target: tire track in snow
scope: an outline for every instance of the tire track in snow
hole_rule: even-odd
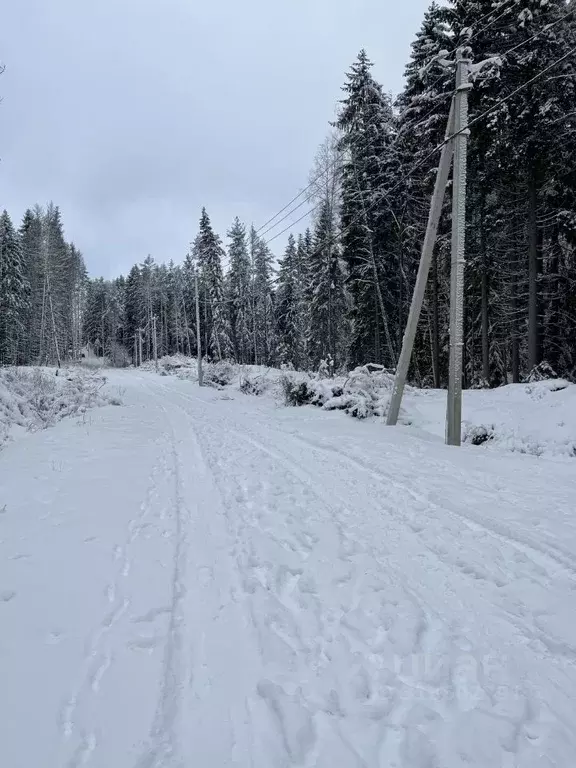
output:
[[[166,652],[164,681],[155,724],[147,753],[142,756],[135,768],[158,768],[170,765],[183,766],[184,740],[189,741],[188,733],[197,723],[186,724],[182,721],[184,700],[192,707],[185,710],[213,729],[216,721],[229,724],[218,741],[207,741],[204,745],[220,766],[223,756],[241,755],[243,759],[252,754],[252,734],[247,725],[247,699],[251,689],[225,689],[226,696],[222,697],[222,659],[217,656],[218,668],[209,665],[206,658],[205,637],[208,627],[201,622],[219,623],[226,612],[228,626],[238,618],[234,609],[241,587],[230,553],[234,539],[227,510],[217,483],[217,477],[203,449],[196,422],[188,410],[171,399],[170,405],[182,412],[184,420],[178,418],[178,427],[187,451],[186,456],[187,466],[194,466],[194,497],[190,500],[194,513],[194,537],[192,533],[190,511],[186,505],[187,492],[181,485],[183,459],[178,449],[175,429],[167,410],[162,405],[174,439],[174,465],[177,470],[175,481],[182,517],[182,545],[178,559],[180,564],[176,578],[177,610],[172,612],[176,620],[177,644],[169,635]],[[244,627],[244,615],[240,624],[232,624],[232,635],[211,634],[211,640],[226,647],[226,657],[230,656],[230,637],[241,646]],[[208,523],[209,516],[221,517],[224,528],[224,542],[215,519]],[[187,626],[186,616],[194,615],[195,626]],[[188,574],[185,561],[195,555]],[[211,721],[203,711],[204,707],[213,716]],[[249,667],[250,653],[243,658]],[[214,700],[221,704],[214,713]]]
[[[481,530],[489,535],[493,536],[505,541],[520,551],[532,550],[537,556],[544,555],[576,576],[576,556],[556,544],[551,543],[547,545],[537,541],[511,526],[487,519],[470,511],[465,512],[456,508],[445,500],[439,500],[436,494],[425,495],[415,490],[407,484],[399,482],[390,474],[384,475],[369,464],[364,462],[333,446],[327,446],[303,436],[281,430],[285,434],[293,439],[328,455],[336,455],[357,469],[370,475],[373,479],[387,487],[393,485],[396,490],[409,496],[419,503],[427,505],[432,509],[439,509],[458,519],[474,531]],[[447,472],[449,467],[445,466]]]
[[[259,484],[252,488],[263,507],[275,499],[274,488],[266,485],[271,475],[279,483],[286,474],[315,498],[316,522],[329,521],[346,536],[333,560],[351,565],[350,588],[344,583],[343,609],[330,605],[331,593],[319,592],[321,612],[325,620],[320,655],[309,655],[297,638],[289,663],[273,657],[272,685],[260,687],[273,715],[269,728],[281,728],[286,749],[285,764],[291,764],[290,749],[304,766],[333,765],[342,757],[349,765],[403,764],[440,765],[456,759],[474,761],[474,747],[457,738],[461,728],[471,736],[469,716],[494,719],[494,734],[488,741],[493,764],[499,764],[509,753],[532,762],[539,745],[523,732],[542,733],[547,723],[539,713],[552,718],[557,738],[567,738],[561,708],[552,715],[523,682],[526,669],[532,670],[535,688],[550,676],[563,692],[569,680],[564,669],[555,669],[525,644],[518,626],[497,614],[489,594],[469,589],[451,563],[438,560],[441,571],[433,566],[403,514],[387,503],[382,542],[371,542],[358,527],[359,502],[382,512],[382,496],[345,503],[354,491],[354,482],[340,498],[330,487],[338,472],[286,451],[285,430],[272,447],[254,435],[251,422],[242,423],[215,408],[206,413],[205,401],[162,386],[173,396],[198,404],[193,417],[204,426],[203,439],[210,448],[231,509],[245,517],[247,526],[242,536],[249,540],[253,499],[233,495],[236,478],[257,467]],[[312,613],[310,606],[295,603],[309,554],[315,552],[317,541],[313,538],[294,555],[302,556],[303,572],[288,578],[288,588],[274,588],[281,581],[273,562],[258,561],[259,540],[246,550],[247,564],[254,567],[254,580],[245,597],[249,600],[274,598],[285,611],[297,611],[290,622],[268,602],[253,604],[261,615],[269,611],[282,634],[291,632],[292,622],[300,634],[306,612]],[[307,723],[310,713],[315,731],[323,737],[303,754],[291,743],[293,723]],[[294,514],[286,517],[286,531],[310,519],[303,498],[297,497]],[[404,666],[382,684],[379,676],[389,663],[390,653],[398,653]],[[407,497],[433,508],[428,498],[419,496],[400,483],[392,489],[397,497]],[[443,657],[447,666],[438,673],[419,666],[421,661]],[[381,573],[381,584],[372,595],[365,579]],[[379,596],[390,602],[388,618],[379,615]],[[266,457],[271,466],[245,458],[257,451]],[[333,683],[332,699],[320,683],[325,676]],[[294,694],[293,684],[305,679],[304,689]],[[378,473],[378,484],[390,487],[389,479]],[[318,751],[325,746],[330,750],[331,761]],[[472,623],[459,627],[457,616]],[[438,571],[438,578],[428,579],[429,571]],[[442,743],[449,754],[436,751]],[[283,677],[273,680],[280,667]],[[270,518],[280,511],[272,506]],[[388,551],[381,545],[391,539]]]
[[[346,641],[346,612],[332,619],[322,614],[320,602],[315,597],[315,588],[312,582],[301,580],[303,570],[287,568],[287,582],[280,572],[267,583],[261,583],[266,604],[251,608],[253,625],[261,632],[273,631],[295,657],[306,658],[304,678],[314,679],[317,673],[314,669],[325,664],[322,659],[326,651],[331,657],[334,631],[345,644],[350,660],[360,651],[358,642]],[[282,731],[282,741],[289,757],[297,755],[303,765],[316,766],[317,750],[316,737],[309,737],[303,746],[291,729],[295,719],[310,733],[314,732],[312,713],[317,712],[318,704],[289,694],[280,686],[263,679],[258,689],[271,712],[272,722]],[[243,455],[247,456],[255,449],[273,461],[273,475],[279,478],[288,474],[294,478],[295,486],[303,489],[315,499],[316,507],[325,511],[315,521],[331,525],[341,532],[344,524],[339,521],[340,515],[336,514],[333,499],[328,503],[325,490],[317,489],[309,472],[280,452],[272,449],[255,439],[235,430],[227,423],[223,434],[250,448]],[[425,635],[431,627],[437,628],[442,625],[426,613],[417,597],[399,580],[399,588],[406,596],[406,605],[411,606],[405,619],[396,619],[391,626],[403,636],[407,630],[413,640],[407,640],[406,655],[423,648]],[[322,623],[316,628],[321,636],[318,647],[308,646],[304,642],[299,628],[303,609],[318,613],[317,619]],[[348,684],[344,679],[339,682],[360,712],[362,705],[373,693],[364,693],[363,676],[368,679],[368,674],[360,668],[358,682],[353,678]],[[378,704],[378,694],[374,692],[376,698],[372,706],[375,712],[383,707],[390,717],[398,706],[398,712],[395,716],[399,723],[400,747],[404,742],[402,703]],[[297,604],[285,594],[287,584],[296,584],[302,599],[307,598],[310,602]],[[226,494],[223,500],[229,507],[233,497],[238,503],[238,496],[227,497],[232,493],[231,484],[236,482],[233,476],[226,475]],[[214,434],[218,433],[218,427],[212,420],[197,414],[199,420]],[[371,667],[369,646],[365,646],[362,653],[367,668]],[[218,445],[218,465],[222,473],[221,455],[226,455],[224,444]],[[213,442],[206,433],[202,438],[214,449]],[[314,538],[309,549],[314,549],[319,540]],[[255,573],[261,571],[262,567],[254,563]],[[249,587],[247,596],[255,595],[254,589]],[[277,691],[273,698],[265,692]],[[307,552],[303,550],[300,555],[305,559]],[[369,715],[368,723],[372,722],[373,715]],[[349,743],[348,749],[357,754]],[[340,514],[345,510],[338,504]],[[261,652],[265,655],[266,642]],[[272,666],[276,667],[279,661],[275,660]],[[298,520],[302,523],[302,516],[298,514]],[[411,622],[414,610],[416,618]],[[272,601],[277,600],[277,609]],[[327,711],[332,706],[326,703]],[[402,628],[406,618],[408,623]],[[372,690],[369,683],[367,691]],[[288,619],[290,613],[294,618]]]
[[[136,764],[136,768],[160,768],[169,765],[181,765],[180,748],[177,725],[182,706],[182,691],[184,675],[184,603],[187,593],[186,570],[189,541],[189,524],[190,514],[182,498],[181,485],[181,461],[177,448],[177,441],[173,425],[165,407],[161,406],[170,434],[170,444],[171,466],[166,470],[173,476],[173,500],[175,515],[175,530],[171,582],[171,598],[168,615],[168,626],[165,643],[160,694],[155,717],[150,734],[150,741],[145,751]]]

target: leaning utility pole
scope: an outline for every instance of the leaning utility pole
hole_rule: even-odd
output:
[[[453,147],[452,142],[449,138],[453,132],[454,102],[452,100],[446,132],[446,142],[442,149],[429,215],[415,287],[404,336],[402,348],[396,371],[395,379],[387,419],[387,424],[393,426],[397,424],[398,419],[417,329],[422,307],[439,224],[441,216],[443,203],[453,155]]]
[[[156,325],[157,319],[155,315],[152,318],[153,345],[153,352],[155,364],[156,371],[158,371],[158,361],[157,338],[157,332]]]
[[[454,98],[454,157],[452,221],[451,284],[450,309],[450,353],[446,432],[446,442],[450,445],[459,446],[461,441],[462,388],[464,331],[463,324],[465,247],[466,202],[468,121],[468,92],[472,85],[469,81],[469,61],[459,49],[457,55],[456,92]]]
[[[451,165],[454,156],[452,262],[450,318],[450,380],[448,398],[446,443],[459,446],[461,434],[463,298],[466,173],[467,128],[468,118],[469,62],[463,55],[462,50],[457,51],[456,93],[452,100],[444,145],[442,149],[417,278],[399,360],[397,367],[386,424],[393,426],[397,424],[424,296]]]
[[[195,292],[196,316],[197,346],[198,383],[201,388],[203,385],[202,353],[200,320],[200,309],[199,298],[198,281],[197,270],[195,266],[194,274]]]

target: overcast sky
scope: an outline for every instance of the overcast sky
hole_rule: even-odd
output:
[[[216,228],[223,237],[235,214],[260,226],[304,186],[317,146],[325,137],[345,73],[362,46],[375,63],[375,74],[387,91],[399,92],[410,45],[429,0],[15,0],[3,3],[0,37],[0,59],[7,67],[0,80],[0,202],[18,222],[26,207],[52,200],[61,207],[67,236],[83,251],[91,275],[114,277],[151,253],[157,261],[181,261],[196,230],[201,207],[205,204]]]

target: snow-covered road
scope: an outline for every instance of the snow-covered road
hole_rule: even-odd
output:
[[[0,455],[0,765],[4,768],[282,768],[293,766],[328,768],[571,768],[576,762],[576,490],[574,463],[451,448],[406,428],[391,429],[314,409],[277,409],[271,400],[198,388],[190,382],[130,371],[111,374],[111,385],[123,388],[124,408],[103,408],[10,444]]]

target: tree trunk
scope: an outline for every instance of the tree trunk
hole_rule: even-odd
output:
[[[539,296],[540,249],[541,245],[537,220],[538,211],[537,207],[538,185],[537,169],[532,160],[533,164],[530,171],[528,187],[528,325],[528,366],[530,370],[541,362],[540,343]]]
[[[490,383],[490,351],[489,328],[489,302],[490,282],[489,267],[486,243],[484,208],[482,203],[479,226],[480,230],[480,244],[482,269],[481,282],[481,333],[482,355],[482,378],[488,383]]]
[[[375,336],[374,341],[375,345],[374,350],[374,362],[377,364],[381,364],[381,355],[380,332],[380,327],[378,309],[378,298],[377,289],[375,289],[374,306],[374,322]]]

